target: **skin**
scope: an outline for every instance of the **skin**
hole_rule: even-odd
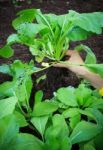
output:
[[[60,62],[60,63],[53,65],[56,67],[61,67],[66,68],[73,72],[77,75],[87,80],[91,83],[91,85],[98,89],[101,89],[103,86],[103,78],[98,74],[94,73],[90,71],[84,66],[79,66],[84,64],[84,62],[79,53],[76,51],[69,50],[66,54],[66,55],[70,57],[69,58],[68,60],[64,62]]]

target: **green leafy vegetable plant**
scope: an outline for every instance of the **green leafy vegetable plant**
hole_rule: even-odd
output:
[[[34,98],[35,100],[33,108],[30,105],[30,98],[32,87],[32,82],[31,75],[39,70],[40,72],[40,68],[36,68],[32,62],[23,64],[21,61],[16,61],[10,65],[5,65],[1,66],[1,72],[11,75],[13,77],[12,81],[3,82],[0,86],[0,124],[1,128],[0,137],[0,149],[11,149],[15,150],[29,148],[30,150],[34,149],[41,150],[49,150],[47,149],[56,150],[70,150],[74,144],[79,144],[80,148],[85,147],[92,147],[94,148],[99,145],[97,140],[103,131],[103,113],[102,115],[103,107],[103,99],[99,94],[97,90],[91,90],[88,86],[84,84],[80,84],[77,88],[71,87],[60,88],[54,93],[54,97],[50,100],[43,100],[43,92],[39,91],[36,93]],[[31,128],[32,132],[36,132],[35,136],[31,134],[25,133],[20,132],[20,128],[26,127]],[[92,141],[93,145],[87,144]]]
[[[12,24],[14,29],[16,30],[16,33],[9,36],[7,40],[7,45],[12,45],[15,43],[20,43],[25,45],[29,47],[29,49],[34,56],[35,56],[37,61],[42,61],[44,57],[47,57],[52,60],[59,61],[64,57],[65,53],[69,48],[69,44],[73,41],[78,41],[85,40],[89,37],[94,34],[100,34],[102,33],[103,21],[103,12],[85,13],[81,14],[75,11],[71,10],[66,14],[63,15],[49,14],[42,13],[39,9],[29,9],[21,11],[17,14],[17,18],[13,20]]]
[[[95,148],[98,144],[98,139],[103,131],[103,113],[102,115],[103,107],[103,98],[99,95],[98,91],[92,90],[84,84],[80,84],[78,88],[70,87],[60,88],[54,93],[54,97],[50,100],[43,100],[43,91],[38,91],[35,95],[34,99],[35,99],[34,107],[32,109],[30,106],[30,98],[32,86],[29,81],[27,85],[25,76],[22,76],[22,82],[18,86],[12,87],[11,91],[9,84],[13,82],[13,81],[8,82],[4,82],[4,83],[0,85],[0,92],[4,87],[6,89],[4,93],[1,91],[0,106],[0,125],[1,129],[0,136],[0,148],[3,149],[17,150],[19,149],[23,150],[26,148],[32,149],[43,150],[53,149],[56,150],[70,150],[74,144],[79,144],[80,148],[85,147],[91,147]],[[35,136],[31,134],[25,133],[20,132],[20,129],[24,127],[29,127],[32,131],[37,133]],[[21,76],[20,71],[17,64],[13,71],[19,73],[17,79],[13,73],[13,80],[14,78],[17,84],[20,76]],[[26,70],[22,67],[21,72],[27,71],[29,66],[30,67],[32,66],[26,64],[22,64],[22,66],[28,66]],[[87,144],[92,141],[93,145]],[[18,92],[19,88],[21,90]],[[28,88],[25,86],[28,85]],[[81,92],[82,89],[82,94]],[[11,131],[12,128],[12,133]]]

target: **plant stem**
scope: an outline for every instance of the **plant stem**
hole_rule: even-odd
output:
[[[27,117],[27,115],[23,110],[20,104],[15,92],[13,92],[15,97],[17,98],[17,103],[22,114],[26,117]]]
[[[58,63],[67,65],[68,66],[85,66],[82,64],[75,64],[67,62],[61,61],[58,62]]]
[[[50,30],[53,37],[54,39],[54,34],[50,25],[46,18],[41,14],[38,15],[45,21],[45,22],[48,26]]]

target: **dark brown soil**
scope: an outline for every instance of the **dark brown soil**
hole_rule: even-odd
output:
[[[46,12],[50,12],[60,14],[66,13],[69,9],[75,10],[79,12],[86,12],[103,11],[103,0],[43,0],[42,4],[39,0],[32,0],[32,2],[31,4],[27,4],[27,2],[22,3],[18,6],[15,7],[11,2],[10,0],[5,0],[5,2],[1,2],[4,0],[0,0],[0,48],[1,47],[5,44],[6,40],[6,39],[10,34],[14,32],[14,31],[11,25],[12,20],[15,18],[16,14],[16,12],[25,8],[38,8],[42,9],[42,11]],[[53,68],[48,69],[50,70],[45,71],[47,74],[47,78],[46,80],[39,83],[39,85],[36,85],[35,90],[41,89],[43,90],[45,94],[45,98],[48,98],[52,96],[53,91],[54,91],[60,87],[65,86],[74,85],[72,86],[77,86],[79,82],[78,78],[76,76],[65,69]],[[10,63],[14,61],[12,60],[19,59],[23,61],[26,62],[31,61],[32,57],[28,49],[23,46],[17,45],[14,46],[15,51],[15,55],[11,58],[9,59],[4,59],[0,58],[0,64],[5,63]],[[89,40],[83,43],[87,44],[91,49],[93,49],[97,57],[98,61],[99,62],[103,63],[103,36],[101,35],[99,36],[95,36],[89,39]],[[0,82],[4,81],[6,78],[7,80],[10,78],[1,74],[0,75]],[[33,75],[33,80],[34,80],[43,73],[39,73],[39,75]],[[75,43],[73,43],[72,42],[71,47],[72,49],[75,45]]]

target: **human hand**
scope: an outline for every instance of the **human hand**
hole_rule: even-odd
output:
[[[94,73],[90,71],[84,66],[83,67],[84,62],[80,55],[77,51],[69,50],[66,54],[67,56],[71,56],[70,57],[67,61],[58,63],[53,66],[57,67],[61,67],[66,68],[70,70],[79,76],[80,76],[85,79],[88,80],[91,84],[93,86],[98,89],[102,88],[103,86],[103,78],[98,74]]]
[[[82,58],[79,53],[79,52],[71,50],[69,50],[68,52],[67,50],[66,56],[69,56],[68,60],[64,61],[66,62],[61,62],[54,65],[56,67],[61,67],[66,68],[70,70],[78,75],[84,75],[88,70],[86,67],[82,66],[84,63],[83,59]]]

